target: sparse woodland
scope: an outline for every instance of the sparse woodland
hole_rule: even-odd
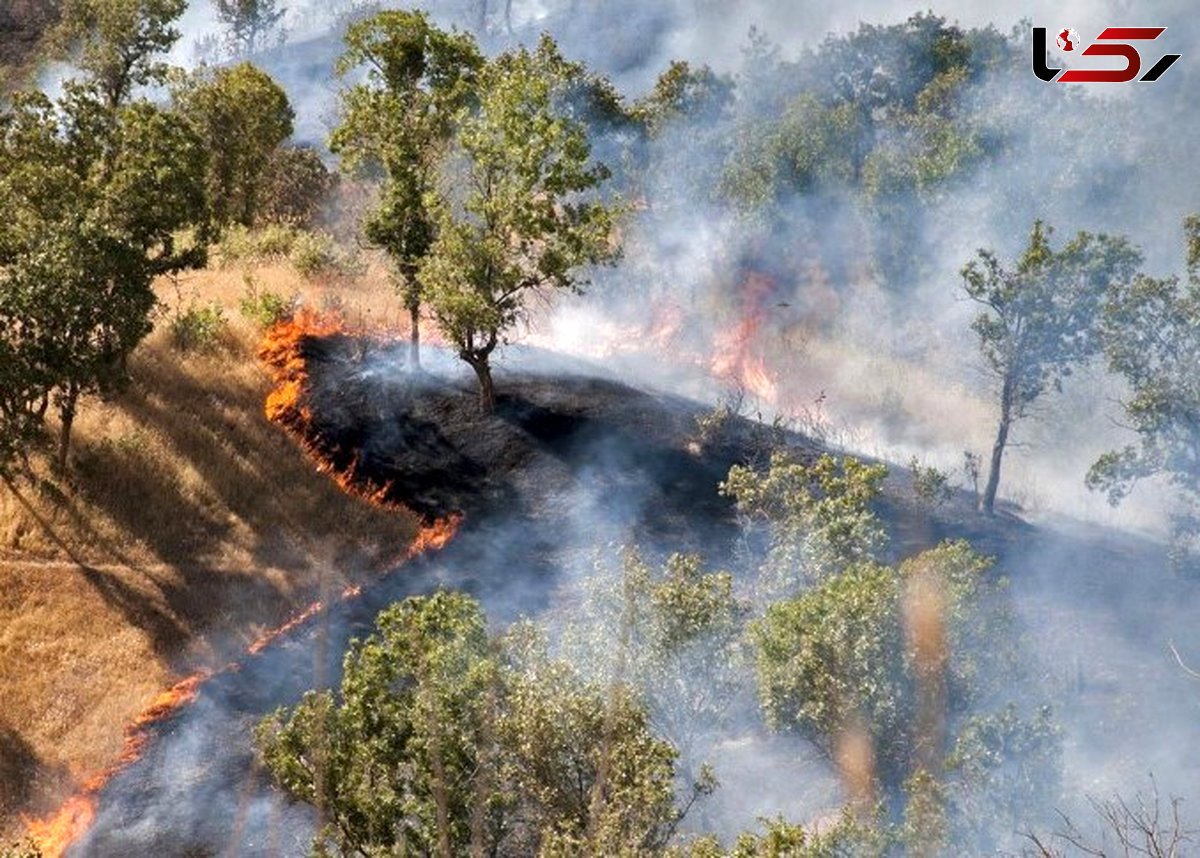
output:
[[[120,725],[177,671],[230,658],[226,636],[241,646],[300,606],[367,578],[328,579],[330,566],[377,569],[398,561],[421,522],[380,500],[388,485],[360,484],[368,464],[289,441],[263,414],[315,422],[287,351],[271,377],[253,356],[263,335],[316,320],[363,352],[403,339],[403,377],[420,378],[432,348],[469,368],[480,435],[506,422],[503,354],[548,304],[626,278],[656,300],[637,235],[665,233],[689,208],[718,212],[745,237],[745,270],[817,267],[834,283],[870,279],[874,312],[899,316],[926,279],[921,232],[978,171],[1018,155],[1028,29],[962,28],[930,13],[829,37],[789,59],[761,30],[750,33],[737,74],[675,60],[645,93],[625,93],[546,34],[527,44],[487,40],[517,27],[513,4],[471,4],[467,31],[415,10],[362,8],[349,17],[336,67],[338,110],[328,140],[297,142],[298,103],[254,58],[286,38],[283,4],[220,1],[221,35],[202,47],[221,62],[186,70],[169,64],[185,0],[68,0],[0,9],[0,319],[0,573],[11,602],[0,654],[13,713],[0,712],[0,781],[0,833],[23,836],[17,815],[35,816],[120,748]],[[1003,564],[961,535],[1015,526],[1001,474],[1030,423],[1054,420],[1054,399],[1087,373],[1120,385],[1120,416],[1133,439],[1074,477],[1119,505],[1139,483],[1168,487],[1172,570],[1185,580],[1200,564],[1200,215],[1182,224],[1176,273],[1155,274],[1123,228],[1012,219],[1002,247],[976,246],[944,293],[972,307],[957,336],[972,349],[974,399],[988,416],[991,449],[968,453],[970,501],[950,476],[913,455],[907,513],[921,523],[920,537],[893,539],[895,467],[842,451],[801,449],[782,425],[751,424],[729,403],[700,418],[686,457],[716,456],[753,433],[708,491],[739,531],[727,570],[685,545],[596,545],[595,565],[573,592],[530,619],[495,620],[476,596],[446,588],[393,603],[347,651],[339,678],[279,707],[243,738],[276,791],[314,809],[313,855],[686,856],[1185,855],[1198,848],[1194,811],[1146,780],[1115,797],[1068,794],[1059,688],[1028,647]],[[802,744],[835,780],[823,822],[763,813],[757,827],[720,825],[721,755],[750,736]],[[79,679],[73,666],[120,616],[133,630],[87,657],[108,664],[67,715],[43,724],[53,687],[20,673],[22,645],[52,648],[54,681]],[[772,296],[773,309],[804,314],[803,330],[838,330],[816,299],[798,310]],[[44,92],[34,85],[37,56],[69,64],[66,82]],[[1063,136],[1098,109],[1054,93],[1069,105]],[[28,840],[3,855],[38,855],[45,845]],[[970,507],[958,532],[942,506]],[[694,299],[684,312],[715,316],[720,309]]]

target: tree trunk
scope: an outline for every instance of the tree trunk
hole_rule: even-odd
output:
[[[1006,382],[1002,395],[1000,420],[997,433],[992,452],[988,477],[985,489],[980,502],[980,510],[988,515],[994,515],[994,505],[999,483],[1003,455],[1006,445],[1011,422],[1011,403],[1010,384]]]
[[[479,402],[481,414],[491,414],[495,408],[495,390],[490,368],[489,356],[485,355],[481,357],[465,358],[475,371],[479,384]]]
[[[60,407],[60,429],[59,442],[56,462],[59,473],[65,473],[70,445],[71,434],[76,413],[78,393],[74,388],[70,388],[64,398]]]
[[[420,369],[420,307],[419,303],[414,303],[409,305],[410,319],[410,343],[409,358],[412,371]]]

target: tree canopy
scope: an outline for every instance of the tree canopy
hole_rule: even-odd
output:
[[[386,251],[394,263],[404,304],[410,313],[411,335],[410,362],[419,366],[419,322],[424,293],[420,269],[436,237],[436,172],[445,155],[458,113],[473,100],[477,75],[485,62],[473,38],[467,34],[447,32],[432,24],[425,13],[416,11],[384,11],[351,25],[345,37],[346,49],[336,67],[342,77],[366,71],[362,78],[342,93],[342,118],[329,144],[348,169],[380,177],[379,201],[363,223],[366,238]]]
[[[1128,383],[1131,395],[1121,404],[1130,428],[1138,435],[1138,443],[1104,454],[1088,472],[1088,486],[1105,491],[1113,504],[1120,502],[1137,481],[1162,474],[1183,496],[1175,512],[1173,561],[1183,569],[1195,564],[1197,536],[1200,532],[1200,373],[1196,372],[1200,362],[1200,218],[1193,216],[1186,221],[1186,275],[1161,278],[1141,276],[1114,284],[1104,310],[1101,327],[1104,350],[1110,368]]]
[[[466,595],[442,592],[401,602],[379,615],[377,632],[348,653],[339,692],[310,693],[293,711],[279,711],[262,723],[257,734],[267,766],[285,792],[318,807],[329,824],[318,838],[349,854],[373,855],[408,850],[435,855],[632,854],[663,847],[681,816],[674,799],[674,748],[651,734],[645,708],[627,686],[587,683],[567,663],[550,658],[540,637],[530,626],[519,626],[503,638],[489,636],[481,607]]]
[[[496,402],[489,361],[493,352],[523,317],[527,303],[533,296],[557,290],[578,291],[586,282],[581,268],[614,260],[617,252],[613,235],[615,207],[593,194],[610,174],[605,166],[592,163],[586,126],[564,113],[562,98],[580,76],[579,66],[566,62],[548,36],[532,51],[522,48],[498,56],[481,71],[477,103],[460,114],[456,157],[451,161],[438,211],[437,237],[419,272],[440,330],[478,376],[481,409],[488,413]]]
[[[1031,405],[1049,389],[1058,390],[1076,366],[1099,353],[1098,321],[1108,293],[1133,279],[1142,257],[1124,238],[1080,232],[1058,251],[1050,247],[1051,228],[1037,220],[1031,232],[1028,244],[1012,268],[1006,268],[994,253],[983,250],[961,270],[965,294],[984,308],[972,323],[986,366],[998,383],[999,421],[987,480],[980,507],[989,514],[993,512],[1004,453],[1012,424],[1027,414]]]

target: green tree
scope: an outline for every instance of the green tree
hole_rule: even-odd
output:
[[[99,93],[110,111],[129,100],[135,87],[164,82],[169,68],[160,58],[178,41],[180,33],[173,25],[187,7],[187,0],[64,0],[55,39],[61,51],[72,55],[77,66]]]
[[[555,290],[580,290],[585,283],[579,268],[609,261],[616,257],[613,230],[616,208],[591,195],[608,176],[607,168],[591,163],[589,142],[583,123],[562,113],[560,96],[581,74],[579,67],[565,62],[550,37],[544,37],[535,52],[522,48],[500,55],[481,72],[477,106],[461,117],[453,183],[466,194],[457,201],[449,191],[439,209],[437,238],[419,271],[440,329],[478,376],[481,411],[489,413],[496,402],[489,357],[523,315],[528,301],[535,295]]]
[[[203,68],[179,82],[174,93],[176,108],[191,124],[209,154],[206,184],[214,223],[220,227],[235,223],[250,226],[257,219],[268,167],[276,151],[292,135],[294,114],[285,92],[269,75],[248,62],[211,70]]]
[[[258,192],[257,213],[260,222],[293,224],[304,229],[312,228],[321,214],[323,205],[336,185],[336,177],[330,171],[315,148],[303,145],[284,145],[273,150]]]
[[[363,223],[367,239],[387,251],[398,273],[400,291],[411,322],[410,363],[419,367],[419,323],[424,294],[420,270],[438,230],[432,205],[436,170],[448,147],[456,113],[470,101],[483,59],[473,39],[467,34],[446,32],[431,24],[424,13],[413,11],[385,11],[352,25],[346,33],[346,51],[336,65],[340,76],[366,66],[366,77],[342,94],[342,120],[331,136],[330,146],[348,168],[381,178],[380,201]]]
[[[651,565],[634,549],[624,551],[619,570],[601,562],[586,586],[586,597],[563,633],[563,650],[572,663],[587,666],[587,675],[606,683],[619,682],[636,688],[644,700],[655,731],[676,746],[687,777],[698,786],[708,780],[703,761],[713,742],[730,724],[740,699],[748,689],[747,675],[750,657],[743,633],[750,608],[734,595],[732,575],[725,571],[707,572],[699,555],[673,554],[659,568]]]
[[[769,726],[800,731],[833,757],[839,739],[847,729],[863,730],[871,740],[880,784],[895,792],[926,756],[939,760],[944,752],[937,722],[940,712],[921,712],[929,702],[948,712],[962,712],[982,694],[997,664],[1007,668],[1012,642],[1004,615],[988,616],[988,584],[983,575],[989,564],[962,543],[947,543],[916,556],[895,568],[860,561],[794,598],[772,604],[751,629],[756,648],[760,701]],[[917,597],[920,608],[930,610],[932,643],[922,638],[911,611]],[[924,670],[938,687],[926,688]]]
[[[226,45],[231,56],[248,56],[265,47],[273,33],[280,42],[285,36],[279,25],[288,8],[276,0],[215,0],[217,18],[227,29]]]
[[[1006,268],[992,252],[983,250],[962,269],[963,287],[967,296],[984,307],[971,326],[977,334],[986,365],[999,386],[999,419],[986,485],[979,504],[983,512],[992,515],[1000,479],[1002,461],[1013,423],[1026,415],[1030,407],[1048,389],[1059,390],[1076,365],[1094,356],[1099,349],[1098,320],[1108,292],[1132,280],[1142,258],[1125,239],[1081,232],[1057,251],[1050,246],[1051,229],[1037,220],[1026,247],[1012,269]]]
[[[746,528],[765,527],[770,544],[760,572],[760,587],[767,596],[792,595],[803,583],[818,580],[859,562],[870,561],[885,544],[886,534],[871,508],[888,473],[885,465],[866,463],[850,456],[840,460],[825,454],[808,463],[786,451],[775,451],[765,472],[743,465],[733,466],[719,491],[734,500]]]
[[[791,823],[781,818],[759,819],[761,830],[740,833],[730,848],[723,848],[718,840],[712,837],[700,838],[677,854],[691,858],[884,858],[889,852],[893,838],[885,820],[869,816],[863,818],[847,809],[838,818],[836,823],[820,831],[814,831],[803,825]]]
[[[123,378],[127,356],[150,330],[150,313],[157,302],[150,284],[157,275],[202,262],[204,240],[179,245],[177,234],[186,227],[204,223],[203,173],[206,153],[183,120],[146,102],[136,102],[112,112],[89,92],[70,85],[62,102],[56,106],[40,94],[22,96],[0,115],[0,163],[12,167],[0,174],[0,198],[10,215],[0,226],[0,312],[5,352],[14,358],[9,370],[20,374],[14,397],[26,400],[18,430],[39,424],[49,404],[55,405],[60,421],[58,465],[65,468],[77,403],[82,395],[111,387]],[[14,405],[7,393],[6,414]]]
[[[381,613],[377,632],[347,654],[340,692],[309,693],[293,711],[280,710],[262,722],[256,734],[267,767],[288,795],[319,807],[327,824],[319,839],[347,854],[525,855],[642,854],[662,848],[681,817],[674,798],[674,748],[651,735],[644,706],[625,685],[604,686],[582,680],[567,663],[551,659],[538,632],[522,624],[502,638],[490,637],[479,605],[465,595],[443,592],[410,599]]]
[[[1122,404],[1129,426],[1138,434],[1138,444],[1104,454],[1091,468],[1086,481],[1089,487],[1106,491],[1113,505],[1121,501],[1136,482],[1156,474],[1164,475],[1182,496],[1183,510],[1175,517],[1175,562],[1184,564],[1193,550],[1188,547],[1200,530],[1200,464],[1200,376],[1195,368],[1200,365],[1200,217],[1192,216],[1185,223],[1187,246],[1186,277],[1153,278],[1142,276],[1114,286],[1103,314],[1102,337],[1109,366],[1126,380],[1132,395]]]
[[[645,125],[652,136],[659,134],[674,121],[683,120],[706,123],[719,121],[732,106],[734,98],[734,84],[731,78],[714,73],[707,65],[695,67],[685,61],[673,61],[658,78],[652,91],[634,107],[633,113]]]

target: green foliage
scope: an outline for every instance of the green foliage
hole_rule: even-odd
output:
[[[187,8],[187,0],[64,0],[54,39],[61,53],[70,55],[110,110],[126,102],[135,87],[163,82],[169,69],[159,58],[177,42],[180,32],[172,25]]]
[[[335,179],[314,148],[306,146],[279,146],[272,152],[258,191],[256,211],[258,224],[282,223],[291,224],[303,229],[312,229],[330,192],[335,186]]]
[[[920,735],[919,694],[921,643],[907,619],[913,600],[931,588],[938,601],[937,614],[944,636],[944,668],[945,698],[951,712],[962,712],[986,690],[985,679],[994,675],[992,668],[1007,668],[1003,618],[988,618],[988,585],[982,576],[989,563],[961,543],[947,543],[908,560],[897,569],[861,561],[794,598],[772,604],[751,629],[756,648],[760,701],[769,724],[776,729],[796,729],[832,753],[839,736],[849,728],[863,729],[872,740],[880,782],[896,786],[912,768],[913,757],[930,737]],[[979,639],[985,627],[989,636]]]
[[[883,858],[888,855],[892,837],[884,821],[878,818],[860,818],[848,809],[840,815],[836,823],[819,831],[813,831],[804,826],[788,822],[782,818],[760,819],[761,832],[747,832],[740,834],[730,850],[723,849],[715,838],[702,838],[677,854],[691,858]]]
[[[658,135],[673,122],[683,120],[693,123],[717,122],[732,106],[734,95],[734,82],[730,77],[716,74],[707,65],[694,67],[685,61],[673,61],[658,78],[652,91],[634,107],[633,113],[647,128],[652,136]]]
[[[169,324],[173,344],[181,351],[213,351],[219,344],[228,327],[227,320],[220,305],[214,302],[206,305],[192,304],[173,315]]]
[[[365,66],[366,79],[342,92],[342,121],[331,136],[330,147],[346,168],[382,180],[378,205],[368,214],[363,226],[368,239],[388,252],[399,274],[400,292],[410,313],[415,330],[424,296],[419,270],[437,235],[435,182],[437,167],[445,153],[459,111],[473,99],[478,74],[485,61],[471,35],[446,32],[431,24],[425,13],[416,11],[382,11],[350,26],[345,37],[346,51],[336,65],[339,76]]]
[[[748,211],[768,209],[801,194],[826,193],[841,195],[860,193],[885,220],[883,233],[896,224],[891,212],[912,194],[926,194],[965,172],[983,153],[979,116],[974,115],[964,94],[1009,49],[995,30],[962,31],[939,17],[924,12],[893,26],[862,24],[856,32],[830,37],[795,64],[781,63],[777,49],[763,41],[751,45],[743,91],[743,119],[737,125],[720,190],[721,196]]]
[[[259,288],[257,283],[251,276],[245,275],[246,290],[238,305],[240,314],[261,329],[266,329],[291,316],[295,306],[295,298],[287,298],[276,292]]]
[[[719,490],[736,501],[738,511],[750,525],[765,525],[771,542],[761,573],[761,584],[766,593],[793,594],[802,582],[819,580],[853,564],[871,560],[883,546],[886,537],[882,526],[871,509],[887,473],[886,466],[868,464],[850,456],[840,460],[825,454],[808,464],[785,451],[776,451],[771,457],[768,469],[764,473],[743,465],[734,466]]]
[[[309,693],[293,711],[280,710],[262,722],[256,734],[266,765],[278,783],[292,797],[319,806],[329,824],[320,839],[342,853],[387,854],[410,851],[422,854],[631,854],[660,849],[681,817],[674,800],[674,748],[650,735],[645,708],[624,685],[601,686],[581,679],[566,663],[550,659],[537,633],[521,625],[503,640],[490,637],[479,605],[465,595],[442,592],[396,604],[378,616],[378,631],[347,654],[340,692]]]
[[[984,308],[972,323],[986,364],[999,386],[999,425],[982,506],[987,513],[992,511],[999,480],[1000,465],[1012,423],[1026,415],[1029,407],[1048,389],[1058,390],[1076,365],[1094,356],[1099,351],[1098,323],[1107,293],[1132,281],[1142,257],[1125,239],[1081,232],[1057,251],[1050,246],[1051,229],[1038,220],[1034,225],[1028,244],[1012,269],[1006,268],[992,252],[983,250],[961,270],[965,294]]]
[[[260,228],[231,227],[223,234],[219,248],[219,258],[223,265],[239,262],[279,263],[286,260],[303,276],[311,278],[324,274],[355,274],[361,270],[361,262],[355,256],[341,248],[332,236],[322,231],[310,231],[288,224],[269,224]]]
[[[587,666],[587,674],[605,683],[620,682],[634,687],[643,697],[654,729],[678,749],[687,775],[701,782],[704,760],[714,738],[730,723],[740,697],[746,692],[750,657],[743,632],[749,609],[733,592],[733,581],[729,572],[707,572],[698,555],[671,555],[660,568],[652,567],[634,550],[626,550],[619,572],[600,563],[586,586],[586,598],[564,631],[563,651],[572,663]]]
[[[39,93],[19,95],[0,114],[0,202],[7,215],[0,229],[0,349],[11,362],[6,370],[12,385],[1,394],[6,438],[22,435],[40,422],[52,402],[60,419],[59,465],[64,465],[79,397],[117,384],[123,379],[126,357],[151,329],[150,314],[157,301],[150,285],[155,276],[203,262],[204,241],[181,248],[179,236],[191,225],[204,226],[203,176],[206,160],[199,141],[180,118],[143,101],[110,109],[90,91],[69,83],[58,105]]]
[[[905,844],[906,854],[915,858],[933,858],[942,854],[949,841],[949,827],[946,788],[935,776],[925,769],[918,769],[904,783],[905,804],[904,817],[899,831],[900,839]]]
[[[944,503],[950,498],[952,493],[949,484],[949,475],[933,466],[922,465],[919,457],[913,456],[910,461],[909,469],[912,479],[914,492],[920,504],[928,509],[936,508]]]
[[[527,299],[550,290],[578,291],[585,282],[577,272],[581,267],[611,261],[616,254],[613,244],[614,208],[589,196],[609,176],[605,167],[591,163],[589,142],[582,124],[559,111],[560,99],[582,74],[578,66],[566,62],[547,36],[533,53],[523,47],[500,55],[481,71],[477,107],[462,113],[459,121],[457,170],[439,208],[437,237],[419,272],[440,330],[479,376],[481,408],[490,412],[494,402],[489,360],[493,351],[522,317]],[[454,200],[453,188],[466,189],[463,199]]]
[[[668,841],[681,814],[675,807],[675,748],[652,735],[646,708],[626,685],[592,685],[580,679],[568,662],[548,660],[543,651],[523,652],[508,692],[498,727],[498,742],[506,751],[503,764],[516,817],[527,821],[528,830],[517,835],[514,854],[567,855],[603,854],[612,855],[657,851]]]
[[[272,36],[281,43],[285,35],[279,24],[287,9],[277,0],[215,0],[217,18],[226,28],[226,49],[231,56],[248,55],[268,46]]]
[[[1061,797],[1062,736],[1047,706],[1028,718],[1022,718],[1013,705],[998,712],[970,717],[961,729],[946,763],[950,786],[947,797],[954,810],[955,829],[952,842],[984,848],[995,847],[997,831],[1009,836],[1021,829],[1028,830],[1035,825],[1050,821]]]
[[[267,74],[248,62],[212,69],[204,67],[177,82],[174,91],[176,109],[187,119],[209,153],[206,185],[215,223],[221,226],[237,223],[249,226],[259,218],[266,172],[274,154],[292,133],[294,113],[282,88]]]
[[[1200,378],[1196,370],[1200,354],[1200,216],[1186,220],[1187,257],[1186,276],[1157,279],[1143,276],[1113,286],[1105,307],[1101,326],[1104,351],[1111,369],[1125,379],[1132,394],[1122,403],[1127,422],[1138,436],[1138,444],[1104,454],[1090,469],[1087,479],[1090,488],[1105,491],[1113,505],[1120,502],[1136,482],[1156,474],[1162,474],[1180,494],[1181,509],[1176,522],[1176,565],[1183,568],[1195,559],[1188,547],[1200,530],[1194,519],[1200,505],[1200,473],[1195,454],[1200,448]]]

